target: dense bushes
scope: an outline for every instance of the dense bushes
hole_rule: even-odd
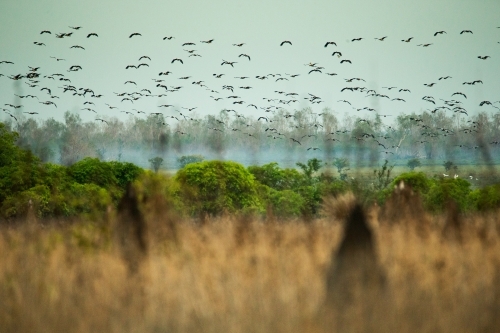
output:
[[[218,214],[225,211],[230,212],[234,212],[239,210],[250,211],[263,211],[262,201],[257,194],[256,184],[251,173],[238,163],[227,161],[206,161],[202,162],[189,164],[177,172],[176,179],[180,184],[180,194],[185,204],[189,207],[192,214],[206,213],[211,214]]]
[[[17,133],[8,131],[0,122],[0,217],[10,219],[26,215],[30,207],[36,216],[41,217],[77,216],[84,214],[89,215],[102,213],[109,204],[116,203],[122,195],[127,183],[138,177],[144,170],[130,163],[110,162],[103,162],[96,159],[86,158],[68,167],[47,163],[43,163],[29,151],[16,147]]]
[[[364,180],[347,177],[334,177],[331,170],[324,169],[321,161],[316,158],[297,164],[298,169],[282,168],[276,163],[247,167],[231,161],[202,161],[196,157],[183,159],[184,167],[172,178],[146,171],[131,163],[105,162],[95,158],[85,158],[68,167],[42,162],[30,152],[16,147],[17,133],[9,132],[0,122],[0,218],[11,219],[26,215],[31,208],[37,217],[69,217],[73,216],[103,214],[109,205],[116,205],[123,194],[128,183],[134,182],[143,197],[167,198],[173,208],[190,215],[250,212],[262,214],[267,210],[281,218],[292,218],[300,216],[315,217],[319,214],[324,196],[336,196],[350,190],[362,202],[368,204],[375,202],[383,205],[395,186],[402,180],[421,196],[425,207],[432,212],[440,212],[452,200],[462,212],[477,210],[483,211],[500,207],[500,184],[473,190],[467,180],[459,178],[438,177],[430,178],[422,172],[408,172],[391,179],[390,174],[392,168],[386,161],[380,169]]]

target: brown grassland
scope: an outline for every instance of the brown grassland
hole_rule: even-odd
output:
[[[277,221],[270,211],[266,218],[233,215],[193,220],[176,216],[163,201],[153,199],[138,206],[134,194],[115,211],[111,209],[103,221],[37,221],[32,215],[14,226],[2,226],[0,232],[0,331],[5,333],[42,332],[291,332],[498,332],[500,328],[500,212],[462,216],[455,212],[452,204],[443,215],[429,215],[420,208],[419,199],[406,188],[391,198],[385,206],[360,209],[352,195],[326,199],[322,218],[311,221]]]

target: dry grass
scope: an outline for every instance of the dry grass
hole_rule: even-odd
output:
[[[435,217],[409,210],[398,213],[401,202],[396,200],[384,208],[373,207],[368,213],[368,224],[373,232],[373,254],[386,279],[381,292],[371,293],[366,281],[354,275],[347,287],[359,296],[349,300],[338,299],[332,308],[328,304],[336,295],[326,291],[333,267],[350,267],[345,264],[335,266],[337,250],[343,238],[343,222],[333,217],[310,222],[294,221],[283,223],[231,216],[203,220],[203,224],[178,219],[173,227],[171,213],[159,210],[145,216],[148,247],[136,270],[131,270],[120,236],[113,233],[119,215],[111,212],[107,223],[77,223],[63,227],[30,224],[14,228],[1,228],[0,237],[0,324],[1,332],[120,332],[335,332],[339,312],[343,321],[342,332],[496,332],[500,324],[500,226],[498,214],[466,217],[452,225],[446,215]],[[330,216],[347,217],[352,197],[345,197],[329,204]]]

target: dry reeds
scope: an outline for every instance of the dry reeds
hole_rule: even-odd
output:
[[[0,329],[4,332],[192,332],[496,332],[500,323],[500,251],[498,214],[461,217],[460,227],[461,241],[442,236],[452,214],[437,216],[427,215],[426,238],[420,235],[416,226],[423,220],[420,211],[401,207],[402,214],[396,213],[402,199],[395,197],[392,206],[364,209],[347,197],[332,203],[324,218],[312,221],[267,221],[249,216],[208,217],[202,225],[190,219],[175,217],[166,204],[146,202],[158,198],[130,194],[118,212],[111,214],[109,223],[85,221],[65,226],[21,226],[0,229]],[[127,251],[140,253],[140,265],[134,263]],[[147,279],[130,274],[131,266]],[[129,248],[123,244],[136,244]]]

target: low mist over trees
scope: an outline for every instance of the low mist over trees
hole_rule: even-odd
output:
[[[131,117],[126,121],[106,117],[106,122],[83,122],[77,114],[65,113],[63,123],[52,119],[37,121],[19,114],[18,122],[6,122],[6,127],[18,133],[17,145],[32,151],[42,161],[70,165],[86,157],[96,157],[102,160],[129,161],[146,168],[150,159],[157,157],[164,158],[163,168],[177,169],[179,157],[185,155],[202,155],[209,159],[231,159],[248,165],[275,161],[282,165],[292,166],[308,158],[316,157],[330,163],[336,158],[348,158],[353,165],[374,165],[381,160],[401,161],[396,164],[405,165],[410,159],[419,159],[424,165],[441,164],[448,159],[460,164],[487,163],[498,161],[498,135],[500,128],[500,113],[489,115],[483,112],[476,116],[462,117],[458,114],[447,115],[444,111],[424,112],[420,115],[412,114],[391,117],[375,115],[363,119],[353,114],[347,114],[340,118],[328,108],[318,115],[308,108],[290,112],[282,108],[270,113],[266,118],[232,117],[230,110],[223,110],[218,114],[197,118],[195,113],[173,120],[162,115],[152,114],[144,118]]]

